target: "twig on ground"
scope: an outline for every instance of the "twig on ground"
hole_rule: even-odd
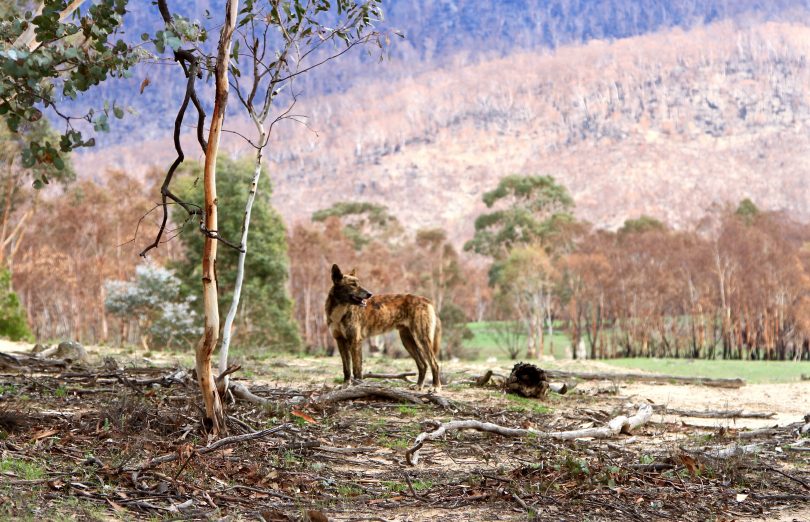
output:
[[[264,437],[271,434],[286,430],[292,426],[289,424],[282,424],[282,425],[257,432],[228,437],[218,440],[207,446],[193,449],[191,453],[200,455],[212,452],[222,447]],[[181,456],[175,452],[154,458],[142,464],[134,466],[125,466],[120,470],[124,472],[139,472],[159,465],[177,460]]]

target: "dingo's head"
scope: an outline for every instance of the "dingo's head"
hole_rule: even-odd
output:
[[[356,276],[356,270],[352,270],[349,274],[343,274],[337,264],[333,264],[331,271],[331,275],[333,284],[332,295],[336,298],[339,303],[343,303],[357,305],[362,307],[366,306],[366,300],[372,297],[372,293],[360,286],[358,278]]]

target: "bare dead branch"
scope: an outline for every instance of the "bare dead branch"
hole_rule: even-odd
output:
[[[518,437],[529,436],[562,440],[571,440],[579,438],[595,438],[602,439],[614,437],[622,433],[629,434],[635,429],[649,421],[653,413],[652,406],[643,403],[639,408],[636,414],[630,417],[620,416],[612,419],[606,426],[559,432],[545,432],[532,429],[510,428],[491,423],[474,420],[460,420],[439,424],[435,430],[421,433],[415,440],[414,445],[406,451],[405,455],[407,464],[414,466],[418,464],[418,452],[426,441],[438,439],[449,431],[465,429],[471,429],[498,434],[509,437]]]

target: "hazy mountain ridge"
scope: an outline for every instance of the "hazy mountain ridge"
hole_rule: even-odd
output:
[[[376,54],[350,53],[326,68],[314,71],[298,81],[296,88],[309,97],[342,92],[383,75],[391,79],[401,79],[452,63],[455,56],[461,54],[471,61],[508,55],[514,52],[555,49],[559,46],[596,40],[632,37],[674,27],[687,28],[730,18],[739,19],[776,20],[805,18],[810,0],[738,0],[734,2],[711,0],[704,2],[652,0],[555,0],[551,2],[526,0],[505,0],[497,2],[479,2],[472,0],[383,0],[386,19],[378,25],[381,31],[399,30],[408,37],[404,40],[396,39],[387,50],[388,61],[379,65]],[[154,116],[175,113],[184,92],[184,80],[176,65],[168,62],[140,64],[133,72],[132,78],[105,82],[93,99],[74,103],[77,109],[95,105],[99,98],[133,109],[124,121],[116,121],[114,132],[98,136],[99,144],[106,145],[130,142],[134,139],[165,138],[173,123],[173,118]],[[150,2],[130,2],[128,14],[125,18],[124,35],[131,41],[139,42],[141,32],[152,33],[163,26],[156,9]],[[176,14],[200,21],[210,34],[209,45],[216,41],[218,12],[222,8],[209,0],[182,0],[169,3]],[[140,93],[141,81],[148,77],[151,86]],[[211,89],[201,84],[199,88],[204,92]],[[207,11],[211,13],[210,20],[202,14]],[[202,96],[204,104],[211,96]]]
[[[349,92],[306,99],[296,111],[308,115],[310,130],[288,122],[279,127],[268,156],[270,174],[275,186],[274,201],[289,223],[306,218],[314,211],[341,200],[361,199],[385,204],[412,229],[441,225],[451,230],[459,243],[471,236],[473,218],[484,208],[479,197],[508,173],[552,174],[569,187],[577,203],[577,215],[600,226],[617,227],[627,218],[649,213],[681,227],[701,217],[709,207],[750,197],[763,208],[785,210],[802,219],[810,219],[806,203],[810,195],[806,173],[810,164],[810,99],[805,87],[810,81],[806,57],[810,48],[810,28],[799,24],[765,23],[742,28],[727,22],[685,32],[678,29],[610,42],[598,41],[546,51],[514,53],[506,57],[476,62],[460,57],[446,67],[403,78],[392,85],[383,79],[357,86]],[[119,146],[95,152],[83,159],[85,165],[117,164],[129,169],[143,169],[145,156],[161,167],[172,161],[168,141],[157,140],[137,146]],[[223,146],[232,153],[250,152],[243,142],[231,135]],[[249,128],[232,119],[228,126],[249,133]],[[191,158],[198,153],[190,141]]]
[[[336,200],[360,198],[385,203],[413,227],[443,224],[463,235],[470,235],[472,218],[483,208],[479,196],[511,172],[553,174],[572,190],[579,216],[602,226],[618,227],[626,218],[648,213],[682,226],[702,216],[708,207],[750,197],[766,208],[791,211],[804,220],[810,217],[805,205],[810,193],[805,174],[809,161],[810,100],[804,86],[810,84],[806,59],[810,30],[803,26],[768,24],[740,31],[729,23],[687,32],[675,31],[619,41],[564,48],[551,55],[525,54],[429,74],[388,90],[373,85],[341,97],[320,100],[312,106],[312,126],[321,132],[317,139],[297,128],[294,138],[279,142],[271,152],[277,203],[287,217],[301,217]]]

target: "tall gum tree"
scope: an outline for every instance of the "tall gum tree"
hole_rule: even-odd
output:
[[[236,95],[255,127],[255,136],[251,143],[255,149],[254,168],[246,199],[239,244],[239,256],[234,294],[224,323],[219,359],[220,391],[227,390],[229,383],[227,370],[233,323],[238,309],[245,272],[245,264],[252,207],[258,190],[264,155],[276,123],[286,119],[298,120],[298,116],[291,113],[299,94],[295,89],[295,82],[298,77],[337,58],[359,45],[375,41],[382,47],[379,33],[374,30],[374,24],[382,19],[381,0],[340,0],[333,5],[329,0],[300,0],[264,3],[246,0],[237,28],[237,37],[233,52],[230,81]]]

